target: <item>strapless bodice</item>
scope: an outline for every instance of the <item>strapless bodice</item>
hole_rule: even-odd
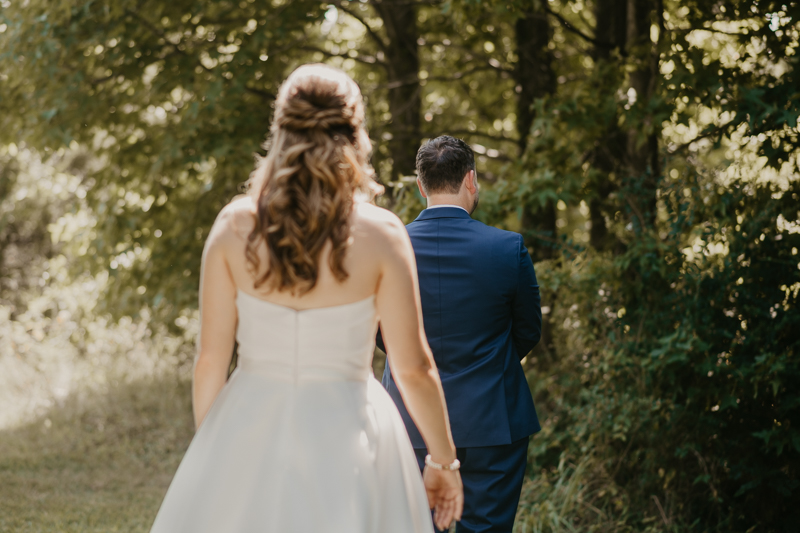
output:
[[[352,380],[365,381],[371,374],[371,367],[377,323],[374,296],[352,303],[328,307],[297,310],[269,302],[240,291],[237,294],[238,324],[236,336],[238,344],[238,366],[243,371],[277,379],[290,381],[319,380]]]

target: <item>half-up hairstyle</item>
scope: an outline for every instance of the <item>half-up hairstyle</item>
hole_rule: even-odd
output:
[[[246,248],[248,266],[255,279],[254,289],[266,285],[270,290],[289,291],[300,296],[314,288],[318,280],[320,256],[328,240],[332,245],[328,266],[339,282],[349,277],[342,264],[350,235],[349,218],[353,208],[355,193],[366,193],[370,199],[383,190],[372,178],[374,173],[368,161],[371,145],[364,127],[364,111],[361,93],[354,81],[342,71],[323,65],[303,65],[292,73],[279,89],[269,141],[264,145],[268,155],[260,160],[249,182],[250,192],[256,205],[256,226],[249,236]],[[263,239],[267,247],[268,267],[262,272],[258,251]]]

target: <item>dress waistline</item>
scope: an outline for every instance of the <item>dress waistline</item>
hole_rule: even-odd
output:
[[[240,357],[237,365],[242,371],[274,379],[285,381],[353,381],[367,382],[371,374],[371,369],[356,368],[350,369],[332,366],[328,367],[317,364],[307,366],[300,364],[290,364],[266,360]]]

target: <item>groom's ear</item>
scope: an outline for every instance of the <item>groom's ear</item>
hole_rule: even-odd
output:
[[[464,177],[463,182],[470,194],[475,194],[477,191],[477,183],[476,174],[474,170],[469,170]]]
[[[416,180],[420,193],[422,196],[422,197],[427,199],[427,195],[422,185],[421,181],[419,177],[417,177]]]

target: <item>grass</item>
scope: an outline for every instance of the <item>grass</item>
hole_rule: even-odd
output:
[[[37,419],[22,426],[0,432],[0,532],[148,532],[168,486],[193,434],[189,382],[174,375],[156,379],[118,385],[105,394],[75,395]]]

